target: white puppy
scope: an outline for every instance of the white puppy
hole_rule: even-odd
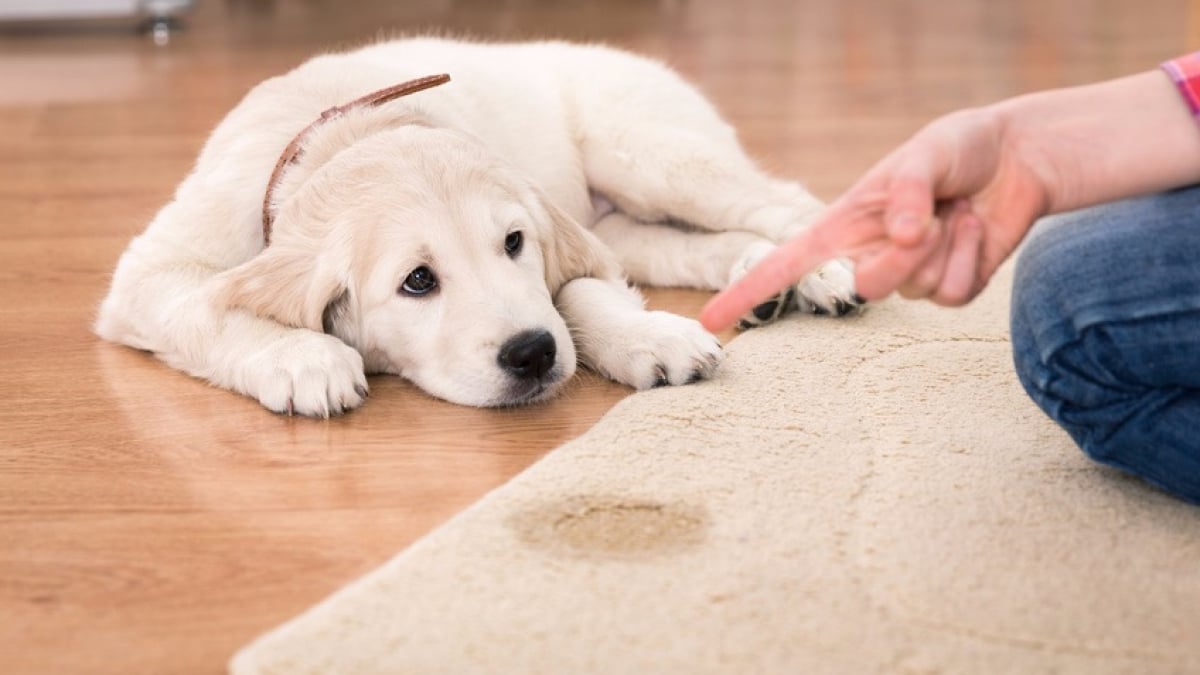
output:
[[[433,39],[387,42],[344,54],[321,56],[258,86],[218,125],[175,197],[123,254],[95,328],[104,338],[153,352],[170,365],[256,399],[273,411],[325,416],[357,407],[368,393],[364,373],[394,373],[445,400],[477,406],[516,405],[551,397],[574,372],[577,360],[617,381],[639,388],[687,383],[709,376],[722,357],[719,343],[691,319],[644,310],[641,296],[624,282],[719,289],[813,217],[821,205],[798,185],[773,180],[757,170],[740,148],[734,132],[696,91],[658,63],[607,48],[551,43],[488,45]],[[849,269],[833,262],[748,319],[751,323],[776,317],[790,302],[810,311],[841,314],[858,304]],[[426,91],[329,110],[411,79],[444,71],[454,79]]]

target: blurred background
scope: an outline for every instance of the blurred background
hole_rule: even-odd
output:
[[[1029,90],[1089,81],[1146,68],[1196,42],[1197,8],[1188,0],[1017,0],[998,2],[976,0],[407,0],[0,0],[0,17],[24,16],[119,11],[108,19],[0,21],[0,105],[100,104],[97,113],[112,113],[102,102],[172,106],[172,113],[137,122],[145,134],[203,134],[253,83],[290,67],[316,51],[346,48],[374,39],[428,32],[493,40],[557,38],[612,43],[665,59],[698,84],[741,129],[750,148],[767,162],[802,179],[826,197],[840,189],[866,163],[932,115]],[[166,44],[158,47],[145,24],[155,9],[179,19]],[[108,125],[107,132],[133,131]]]

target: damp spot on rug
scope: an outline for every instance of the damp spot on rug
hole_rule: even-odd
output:
[[[508,522],[522,542],[532,547],[556,553],[588,557],[647,558],[680,553],[700,545],[707,537],[709,522],[707,511],[703,507],[683,502],[663,502],[655,500],[605,495],[582,495],[540,504],[514,514]]]

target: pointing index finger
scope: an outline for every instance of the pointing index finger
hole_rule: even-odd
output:
[[[845,203],[833,205],[811,226],[792,239],[782,244],[750,270],[744,277],[709,301],[700,314],[700,322],[707,330],[715,332],[727,328],[765,299],[801,279],[822,263],[835,258],[851,256],[866,245],[887,237],[881,216],[884,196],[873,196],[856,200],[854,204]]]

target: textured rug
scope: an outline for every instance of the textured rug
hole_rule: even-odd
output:
[[[563,446],[380,568],[242,650],[231,662],[235,675],[412,673],[1200,673],[1200,511],[1088,460],[1024,395],[1012,371],[1007,334],[1008,277],[1003,274],[977,303],[958,311],[894,299],[846,321],[796,317],[736,338],[718,378],[706,383],[629,396],[584,436]]]

